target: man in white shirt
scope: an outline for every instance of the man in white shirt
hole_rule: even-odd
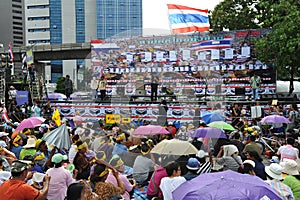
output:
[[[160,185],[160,188],[163,194],[163,199],[166,200],[172,200],[172,192],[183,183],[187,180],[184,177],[180,176],[181,172],[181,170],[180,165],[176,162],[171,162],[165,167],[168,175],[168,177],[166,177],[162,178]]]

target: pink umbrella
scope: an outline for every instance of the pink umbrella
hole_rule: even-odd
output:
[[[47,119],[40,117],[33,117],[25,119],[18,125],[19,126],[15,129],[18,130],[22,130],[26,128],[33,128],[38,125],[44,122]]]
[[[270,123],[268,124],[277,123],[291,123],[288,118],[284,117],[285,116],[275,115],[271,115],[264,117],[261,121],[261,123]]]
[[[132,134],[133,135],[148,135],[165,134],[169,134],[169,133],[164,127],[155,125],[148,125],[146,126],[141,126],[134,130]]]

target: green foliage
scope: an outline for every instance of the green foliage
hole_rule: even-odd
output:
[[[65,87],[64,80],[65,82],[65,77],[59,77],[56,83],[56,90],[53,92],[62,93],[64,94],[65,92]]]
[[[225,29],[233,30],[254,29],[260,28],[259,24],[256,23],[258,14],[257,5],[260,0],[224,0],[216,6],[210,16],[210,24],[211,28],[215,31],[222,31]]]
[[[272,31],[264,37],[260,39],[255,42],[255,46],[257,51],[257,57],[264,62],[272,62],[274,63],[278,73],[278,78],[286,78],[295,76],[299,75],[299,71],[297,69],[300,63],[300,37],[298,25],[300,18],[300,5],[298,1],[286,0],[280,0],[275,3],[271,5],[269,13],[272,17],[265,22],[272,27]]]

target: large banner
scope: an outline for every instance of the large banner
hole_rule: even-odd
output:
[[[29,104],[28,103],[28,91],[17,91],[16,99],[17,103],[17,105],[23,105],[25,103]]]

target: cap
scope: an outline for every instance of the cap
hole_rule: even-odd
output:
[[[22,172],[30,167],[28,164],[19,160],[15,160],[17,161],[13,161],[11,168],[11,172],[14,173],[18,173]]]
[[[60,153],[55,154],[52,158],[51,161],[52,162],[57,164],[62,162],[63,161],[67,160],[68,159],[67,155],[63,155]]]
[[[199,158],[203,158],[208,156],[209,154],[203,150],[199,150],[197,154],[195,155]]]
[[[244,164],[248,163],[248,164],[252,165],[253,169],[255,166],[255,162],[251,160],[246,160],[242,163]]]
[[[7,146],[6,142],[2,140],[0,140],[0,147],[2,148],[6,148]]]
[[[198,170],[200,166],[199,161],[195,158],[189,158],[188,162],[186,166],[189,170]]]

